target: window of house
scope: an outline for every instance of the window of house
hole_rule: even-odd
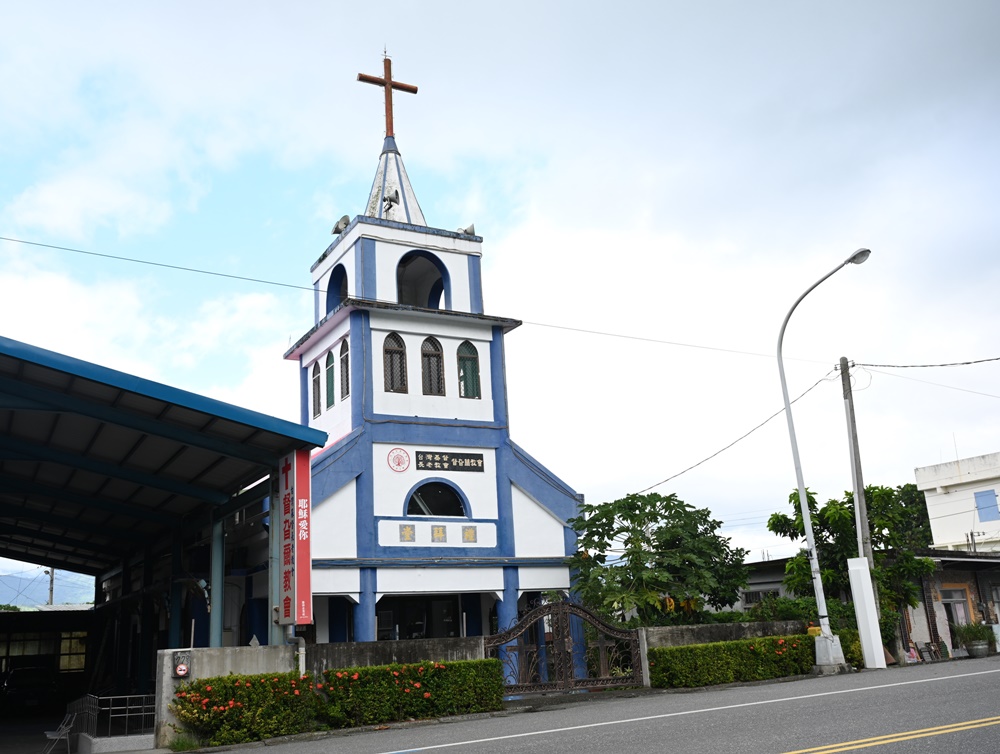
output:
[[[320,371],[319,362],[314,364],[312,372],[312,393],[313,417],[315,418],[321,415],[321,394]]]
[[[997,495],[995,490],[990,490],[974,492],[978,516],[981,522],[988,521],[1000,521],[1000,509],[998,509]]]
[[[743,597],[743,605],[747,607],[759,603],[767,597],[770,596],[779,597],[779,590],[769,589],[767,590],[753,590],[744,592]]]
[[[423,395],[445,395],[443,356],[443,351],[440,343],[434,337],[429,337],[424,340],[421,349],[421,358]]]
[[[446,484],[438,482],[429,482],[419,487],[412,493],[407,505],[407,515],[440,516],[466,516],[465,509],[461,498],[455,489]]]
[[[385,339],[383,348],[384,366],[384,388],[386,392],[407,393],[406,355],[404,342],[398,334],[390,333]]]
[[[326,387],[326,407],[330,408],[334,405],[335,399],[335,358],[332,351],[327,353],[325,365]]]
[[[460,397],[465,398],[479,399],[481,396],[478,352],[474,345],[467,340],[459,345],[457,353],[458,361],[459,393]]]
[[[341,389],[341,400],[346,399],[350,393],[350,377],[349,348],[346,338],[342,343],[340,351],[340,367]]]

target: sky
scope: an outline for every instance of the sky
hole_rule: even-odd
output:
[[[308,269],[329,244],[336,219],[363,213],[384,137],[382,90],[355,81],[359,72],[381,75],[383,50],[393,59],[393,77],[420,89],[394,98],[396,140],[429,226],[452,230],[473,223],[482,238],[485,312],[524,321],[505,340],[512,439],[594,504],[650,488],[711,511],[751,561],[793,555],[800,546],[766,532],[767,516],[786,509],[795,478],[786,424],[782,404],[775,353],[780,325],[798,297],[860,247],[873,250],[867,263],[842,269],[803,299],[786,327],[784,357],[793,411],[806,485],[823,501],[851,489],[845,413],[837,361],[851,360],[864,482],[892,486],[914,482],[913,468],[1000,451],[1000,362],[933,368],[895,368],[997,358],[1000,207],[1000,6],[992,2],[632,2],[382,3],[292,2],[3,3],[0,49],[0,234],[0,278],[0,334],[291,420],[298,420],[298,367],[281,356],[313,323]],[[187,267],[275,283],[245,281],[154,266]],[[0,563],[0,574],[27,570],[20,564]]]

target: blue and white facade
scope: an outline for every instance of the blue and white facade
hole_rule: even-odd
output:
[[[316,642],[483,635],[514,623],[520,603],[539,592],[570,589],[570,575],[564,559],[575,550],[575,536],[565,522],[577,514],[581,497],[512,442],[509,435],[503,337],[520,322],[483,314],[480,236],[427,227],[392,137],[387,137],[365,213],[352,220],[311,268],[315,295],[315,325],[285,355],[301,364],[302,422],[329,433],[330,443],[313,455],[312,570]]]

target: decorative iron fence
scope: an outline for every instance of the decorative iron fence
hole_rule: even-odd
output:
[[[538,606],[526,613],[517,624],[506,631],[485,638],[484,647],[487,656],[501,660],[508,694],[578,689],[641,686],[642,678],[639,631],[615,628],[585,608],[568,601]]]

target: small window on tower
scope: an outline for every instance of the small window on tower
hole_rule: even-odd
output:
[[[312,414],[314,418],[319,417],[322,409],[321,401],[320,367],[318,362],[314,364],[312,371],[312,406],[313,410]]]
[[[384,388],[386,392],[407,393],[407,379],[405,345],[399,334],[391,333],[384,340]]]
[[[479,399],[481,396],[478,351],[470,341],[464,341],[458,348],[457,354],[460,397],[465,398]]]
[[[445,395],[443,359],[443,352],[440,344],[434,337],[429,337],[422,343],[421,354],[423,395]]]
[[[349,348],[346,338],[342,343],[340,351],[340,366],[341,388],[341,400],[346,399],[350,393],[350,375]]]
[[[326,407],[330,408],[334,405],[335,399],[335,366],[336,360],[332,351],[327,353],[325,365],[326,387]]]

